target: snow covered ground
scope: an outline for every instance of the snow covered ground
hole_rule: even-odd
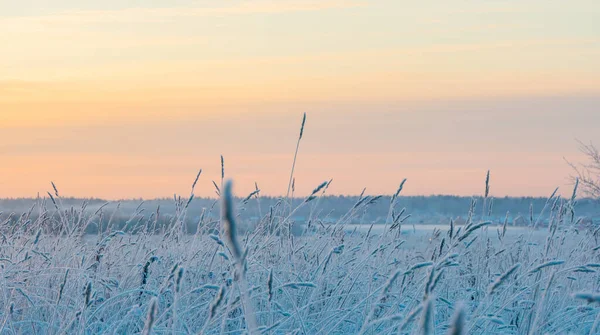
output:
[[[474,220],[463,226],[412,226],[376,225],[369,233],[369,226],[356,227],[349,224],[361,208],[349,213],[337,226],[314,224],[306,227],[304,236],[291,235],[290,208],[274,208],[245,234],[231,234],[233,216],[218,220],[201,221],[196,235],[185,234],[181,228],[185,212],[185,201],[179,206],[178,215],[168,227],[156,228],[153,214],[137,224],[134,234],[111,230],[109,213],[70,209],[42,209],[42,215],[36,218],[25,215],[1,227],[0,263],[1,269],[0,323],[3,334],[27,333],[46,334],[139,333],[200,334],[410,334],[532,334],[599,333],[599,232],[577,227],[570,200],[554,199],[556,205],[549,209],[552,226],[536,229],[511,227]],[[92,224],[109,228],[96,235],[85,235],[86,226]]]

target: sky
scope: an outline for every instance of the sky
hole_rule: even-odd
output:
[[[199,196],[214,196],[212,181],[220,179],[220,154],[225,158],[226,177],[234,179],[239,196],[253,191],[255,181],[264,195],[285,195],[302,115],[308,113],[296,169],[296,195],[305,195],[321,182],[332,178],[331,194],[358,194],[365,186],[369,194],[393,194],[401,180],[408,177],[405,194],[441,194],[474,195],[483,193],[486,170],[492,170],[491,193],[496,196],[547,196],[558,186],[565,195],[571,191],[570,169],[565,160],[582,161],[577,141],[600,143],[600,1],[520,1],[404,1],[396,0],[348,1],[324,0],[176,1],[0,0],[0,197],[30,197],[48,191],[53,180],[62,195],[113,199],[162,197],[188,193],[199,168],[204,170],[195,193]]]

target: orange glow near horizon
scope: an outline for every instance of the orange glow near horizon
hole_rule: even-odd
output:
[[[407,194],[478,194],[485,171],[492,169],[495,195],[546,195],[559,185],[568,194],[570,169],[563,159],[581,160],[575,139],[600,141],[596,126],[600,121],[597,109],[600,98],[600,35],[595,23],[600,12],[599,2],[585,1],[570,7],[552,3],[508,1],[502,4],[465,2],[456,4],[423,1],[407,12],[401,2],[261,0],[233,1],[223,4],[181,1],[174,7],[152,0],[135,9],[115,0],[95,3],[61,0],[51,3],[35,0],[28,6],[14,2],[0,3],[0,42],[9,47],[0,56],[0,197],[29,197],[46,190],[54,180],[66,195],[109,198],[159,197],[186,192],[199,167],[207,172],[198,195],[213,196],[211,179],[218,178],[219,155],[225,154],[228,169],[239,193],[251,192],[255,181],[264,188],[264,194],[279,195],[285,192],[301,114],[308,112],[307,136],[301,144],[297,175],[299,194],[306,193],[323,180],[334,179],[331,193],[356,194],[364,187],[374,194],[393,192],[402,178],[409,178]]]

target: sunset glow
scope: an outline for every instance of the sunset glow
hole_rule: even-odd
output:
[[[392,193],[403,178],[408,178],[407,194],[480,194],[486,170],[492,170],[494,195],[548,195],[556,185],[568,189],[570,169],[563,159],[580,160],[576,140],[600,142],[600,28],[600,2],[583,0],[572,4],[545,1],[453,2],[425,1],[407,7],[405,1],[180,1],[86,2],[71,0],[0,2],[0,84],[0,197],[29,197],[48,190],[54,180],[65,195],[111,198],[160,197],[187,192],[199,168],[205,171],[196,194],[214,196],[211,180],[220,178],[220,154],[225,156],[227,175],[236,179],[238,192],[252,192],[255,180],[267,195],[284,194],[302,113],[307,112],[308,120],[296,171],[298,194],[305,194],[324,180],[333,179],[332,194],[358,194],[364,186],[372,193]]]

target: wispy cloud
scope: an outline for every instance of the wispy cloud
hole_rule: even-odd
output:
[[[0,20],[0,25],[33,24],[47,25],[52,24],[81,24],[161,22],[169,21],[182,18],[262,14],[270,14],[290,12],[304,12],[357,7],[367,5],[367,2],[330,0],[312,1],[276,1],[261,0],[257,1],[247,1],[227,6],[198,7],[184,6],[179,7],[145,8],[140,7],[110,10],[72,10],[44,15],[30,16],[7,17]]]

